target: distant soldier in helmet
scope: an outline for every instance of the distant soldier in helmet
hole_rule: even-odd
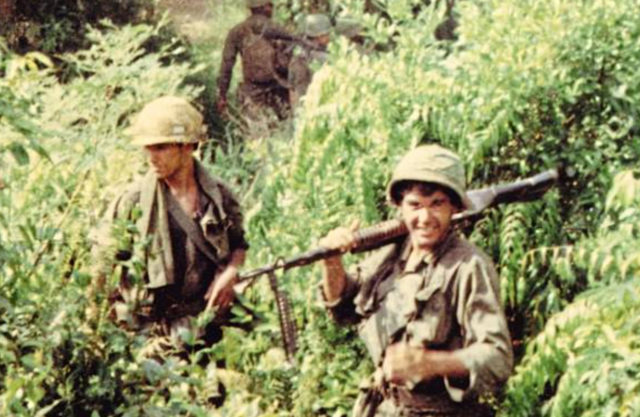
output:
[[[287,86],[287,78],[288,62],[282,63],[279,58],[276,43],[278,39],[289,41],[293,39],[293,35],[283,28],[272,21],[273,7],[273,0],[247,0],[246,3],[251,12],[250,16],[245,20],[231,29],[226,38],[219,72],[218,87],[217,109],[223,115],[227,109],[227,95],[237,55],[241,56],[243,72],[243,80],[238,89],[238,98],[246,115],[254,119],[260,112],[260,108],[271,108],[280,119],[285,118],[289,111],[289,92]]]
[[[452,226],[452,215],[470,208],[471,203],[466,194],[464,169],[458,155],[437,145],[425,145],[412,150],[398,163],[387,190],[389,201],[398,208],[410,234],[403,243],[387,245],[365,260],[350,273],[345,273],[340,255],[324,260],[322,294],[331,316],[341,324],[358,324],[358,331],[372,357],[376,371],[356,402],[353,416],[490,416],[494,413],[484,402],[510,375],[513,359],[510,337],[500,302],[498,277],[491,261],[482,251],[458,235]],[[351,228],[341,227],[332,231],[319,242],[323,247],[347,251],[354,246],[355,223]]]
[[[312,14],[305,17],[303,31],[305,39],[308,43],[306,47],[297,47],[290,64],[288,77],[290,88],[290,100],[292,107],[296,105],[305,93],[312,79],[314,67],[319,66],[325,62],[327,57],[327,48],[330,41],[331,23],[328,17],[323,14]]]
[[[120,283],[113,307],[116,320],[131,328],[159,336],[168,336],[175,346],[182,346],[184,334],[195,335],[207,344],[215,343],[221,338],[221,331],[217,324],[201,329],[195,328],[192,318],[209,308],[220,318],[228,313],[234,298],[233,286],[236,281],[238,268],[243,264],[248,246],[244,236],[243,219],[238,202],[228,187],[220,180],[210,175],[205,168],[193,155],[205,132],[202,115],[184,98],[165,96],[152,101],[143,108],[127,131],[134,143],[143,149],[147,158],[149,169],[145,177],[131,185],[111,205],[106,216],[106,227],[98,238],[98,260],[102,263],[99,279],[103,280],[113,271],[113,265],[120,265]],[[121,262],[132,259],[142,262],[142,271],[136,271]],[[133,226],[117,228],[123,222],[130,222]]]

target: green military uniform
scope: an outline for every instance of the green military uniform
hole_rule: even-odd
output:
[[[301,98],[306,92],[311,82],[314,71],[326,61],[328,55],[325,47],[319,47],[312,49],[305,47],[296,47],[293,56],[289,65],[288,76],[288,82],[293,96],[297,99]],[[304,31],[305,36],[308,40],[329,34],[331,26],[330,22],[327,16],[320,14],[313,14],[306,17]]]
[[[204,296],[215,275],[228,261],[229,256],[234,250],[248,248],[242,225],[243,218],[237,201],[227,186],[217,179],[209,175],[201,164],[196,161],[197,182],[200,188],[200,207],[194,218],[189,218],[181,209],[163,183],[159,182],[151,172],[116,199],[107,213],[107,219],[113,222],[119,219],[132,219],[132,213],[139,210],[140,216],[135,222],[137,233],[132,235],[127,248],[118,248],[120,253],[133,253],[135,236],[142,240],[150,240],[144,251],[136,253],[138,259],[144,260],[146,266],[143,276],[144,285],[140,287],[131,283],[127,271],[123,271],[120,288],[121,300],[115,306],[118,321],[132,321],[135,326],[155,329],[157,334],[166,335],[176,339],[182,329],[189,328],[189,318],[195,316],[204,310],[206,303]],[[209,340],[216,335],[200,335]],[[129,306],[137,306],[134,311],[129,311]]]
[[[190,318],[202,312],[206,306],[205,295],[213,279],[229,262],[234,251],[248,248],[242,224],[243,218],[237,201],[227,186],[207,172],[201,163],[193,159],[193,178],[198,190],[198,203],[192,216],[187,214],[162,180],[150,169],[146,176],[129,187],[109,206],[103,226],[97,237],[98,275],[107,276],[112,272],[114,257],[120,260],[134,259],[142,263],[142,271],[132,271],[130,265],[121,264],[119,294],[113,306],[117,320],[138,328],[149,330],[158,335],[169,336],[179,342],[179,333],[186,329],[190,330]],[[141,146],[156,146],[164,144],[197,144],[204,132],[201,114],[184,99],[168,96],[152,101],[140,112],[128,132],[134,139],[134,143]],[[120,229],[116,236],[113,225],[124,221],[133,222],[133,228]],[[200,330],[198,335],[210,342],[221,335],[203,334]],[[211,327],[212,331],[219,333],[219,329]]]
[[[366,345],[377,370],[358,398],[354,412],[355,416],[490,416],[492,411],[479,402],[480,398],[496,391],[510,375],[513,356],[507,324],[500,302],[498,277],[491,261],[483,252],[451,230],[417,265],[408,267],[407,262],[413,248],[409,237],[403,242],[382,248],[358,265],[346,278],[346,286],[340,298],[327,304],[331,316],[341,324],[357,324],[359,334]],[[453,352],[469,371],[469,377],[462,380],[441,376],[428,381],[415,381],[407,386],[397,386],[384,381],[382,368],[386,347],[397,342],[405,342],[411,346]],[[422,181],[444,185],[460,197],[462,208],[471,208],[471,203],[465,193],[463,168],[457,155],[438,146],[422,146],[409,153],[398,165],[388,189],[388,198],[398,204],[398,196],[394,196],[394,187],[402,181]]]
[[[314,67],[319,66],[325,62],[327,58],[327,51],[311,50],[306,49],[308,48],[298,47],[294,50],[294,54],[289,67],[288,79],[291,90],[295,92],[298,97],[302,97],[306,92],[312,80]]]
[[[444,379],[417,385],[411,389],[383,386],[371,387],[379,390],[382,402],[374,416],[421,415],[432,415],[460,416],[469,415],[480,416],[481,407],[476,400],[482,394],[493,392],[509,375],[512,362],[512,351],[506,321],[501,309],[497,276],[490,260],[478,249],[452,232],[437,250],[435,256],[425,260],[413,270],[404,270],[411,248],[409,242],[384,248],[360,264],[349,277],[347,289],[341,299],[329,307],[330,314],[340,323],[358,323],[358,330],[376,366],[381,367],[385,349],[389,344],[403,340],[414,346],[451,350],[459,348],[459,356],[470,371],[469,386],[459,386],[456,381]],[[358,401],[360,407],[370,406],[363,395]]]
[[[280,64],[279,54],[274,45],[276,39],[291,40],[293,35],[267,17],[259,14],[253,14],[244,21],[232,28],[227,36],[223,50],[218,82],[218,92],[221,97],[226,97],[230,83],[233,69],[237,55],[240,54],[243,66],[243,80],[238,89],[238,98],[243,107],[251,116],[264,107],[271,108],[281,118],[287,117],[289,106],[289,99],[287,81],[287,63]],[[258,61],[250,55],[252,48],[259,48],[263,48],[260,66],[252,65],[252,61]]]

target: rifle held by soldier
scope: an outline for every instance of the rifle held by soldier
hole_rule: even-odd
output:
[[[532,201],[538,199],[555,184],[559,177],[559,169],[551,169],[527,178],[509,183],[468,191],[467,195],[473,204],[473,208],[452,216],[455,222],[473,217],[481,213],[485,209],[505,203]],[[386,245],[407,235],[408,231],[404,223],[398,219],[392,219],[355,231],[357,244],[351,253],[359,253],[369,251]],[[238,288],[244,288],[248,285],[247,281],[252,280],[261,275],[273,272],[279,269],[287,270],[294,267],[304,266],[340,253],[339,249],[328,249],[319,247],[287,259],[280,260],[273,264],[240,274],[238,284]]]

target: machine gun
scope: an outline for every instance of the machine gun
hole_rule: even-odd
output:
[[[452,220],[456,222],[478,216],[485,209],[506,203],[533,201],[542,197],[556,182],[560,175],[558,169],[552,169],[524,179],[509,183],[468,191],[467,195],[472,203],[472,207],[453,216]],[[342,252],[338,249],[328,249],[319,247],[287,259],[281,259],[272,264],[240,274],[236,288],[244,290],[254,279],[266,273],[269,277],[270,285],[275,295],[286,354],[291,362],[296,349],[296,331],[294,323],[291,317],[291,309],[289,301],[284,291],[278,288],[275,271],[281,269],[285,271],[292,268],[308,265],[317,261],[337,255]],[[369,227],[363,228],[355,232],[356,246],[350,253],[357,253],[369,251],[400,240],[405,238],[408,232],[404,222],[398,219],[385,221]]]
[[[540,198],[559,178],[558,169],[552,169],[530,177],[510,183],[467,191],[467,195],[473,204],[472,208],[454,215],[452,220],[456,222],[479,215],[483,210],[500,204],[518,202],[532,201]],[[402,221],[398,219],[392,219],[355,231],[357,245],[350,253],[359,253],[369,251],[383,246],[402,238],[408,234],[408,230]],[[340,253],[340,249],[328,249],[320,247],[308,251],[285,260],[278,261],[271,265],[259,268],[240,274],[239,283],[254,279],[261,275],[269,273],[279,269],[287,270],[294,267],[304,266],[336,255]]]

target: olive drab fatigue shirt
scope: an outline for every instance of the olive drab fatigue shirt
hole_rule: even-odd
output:
[[[105,252],[108,246],[116,246],[121,258],[135,257],[145,262],[141,286],[131,282],[131,272],[125,268],[121,271],[120,294],[123,299],[114,306],[118,321],[134,321],[134,325],[140,325],[144,322],[165,320],[169,323],[182,318],[196,315],[203,310],[206,304],[204,296],[215,274],[228,263],[229,257],[234,250],[248,248],[242,225],[243,220],[239,205],[230,190],[219,180],[209,175],[204,167],[196,159],[195,166],[200,197],[198,214],[191,219],[179,206],[163,183],[155,179],[155,175],[151,172],[130,187],[114,201],[107,213],[97,244],[102,252],[95,255],[102,264],[98,273],[106,275],[113,266]],[[135,222],[135,232],[126,236],[114,236],[111,225],[120,218]],[[197,244],[192,237],[193,233],[202,237]],[[136,311],[128,310],[131,305],[138,306]],[[185,232],[184,225],[190,228],[192,234]],[[140,216],[134,219],[136,210]]]
[[[401,401],[391,398],[391,391],[384,392],[384,400],[375,415],[397,415],[401,403],[410,403],[417,410],[430,394],[440,398],[430,403],[445,415],[461,415],[483,395],[493,392],[506,381],[511,372],[513,356],[506,320],[500,304],[498,279],[491,260],[476,247],[452,232],[446,237],[432,255],[410,270],[405,267],[412,247],[408,238],[404,243],[385,246],[358,265],[347,277],[347,286],[342,298],[327,305],[331,316],[340,323],[353,323],[358,325],[358,331],[379,371],[383,362],[386,346],[403,340],[413,346],[453,351],[469,370],[470,376],[466,381],[457,381],[447,378],[420,383],[408,389]]]
[[[251,70],[247,70],[252,66],[244,60],[248,59],[245,55],[245,50],[251,42],[256,36],[264,39],[271,44],[278,39],[290,40],[292,36],[287,30],[277,24],[267,17],[259,14],[255,14],[250,16],[244,21],[233,27],[227,36],[223,50],[221,63],[219,72],[218,87],[219,94],[226,97],[230,84],[234,65],[238,54],[240,54],[243,60],[243,72],[244,82],[251,83],[257,81],[257,78],[262,78],[257,74],[253,74]],[[283,82],[278,77],[283,76],[286,83],[286,67],[281,69],[278,65],[278,56],[273,57],[272,67],[263,69],[271,73],[273,82],[278,83]],[[284,69],[285,75],[279,72]],[[274,49],[273,54],[278,53]],[[261,79],[260,82],[266,81]]]
[[[318,67],[326,61],[328,55],[326,51],[316,50],[309,50],[303,47],[296,47],[294,51],[294,55],[289,66],[288,79],[291,91],[294,91],[298,98],[302,97],[306,92],[312,80],[314,69],[313,67]]]

